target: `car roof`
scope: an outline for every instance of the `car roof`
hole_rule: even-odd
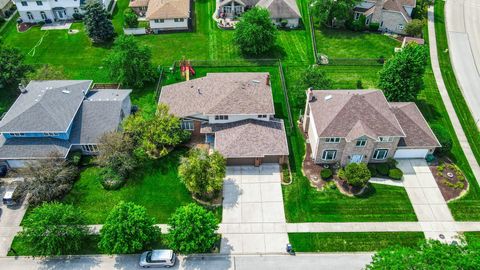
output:
[[[152,250],[151,259],[152,261],[167,260],[171,258],[172,256],[173,251],[171,250]]]

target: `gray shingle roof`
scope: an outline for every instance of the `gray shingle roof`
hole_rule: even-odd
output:
[[[83,103],[75,118],[69,141],[73,144],[94,144],[98,143],[98,140],[104,133],[117,130],[120,124],[123,101],[129,97],[131,90],[101,90],[99,91],[91,91]]]
[[[215,149],[221,153],[224,157],[229,158],[260,157],[268,156],[285,155],[289,154],[283,121],[265,121],[251,119],[223,124],[207,124],[202,126],[201,133],[215,133]]]
[[[74,118],[84,98],[84,92],[87,92],[91,85],[92,81],[73,81],[64,80],[60,81],[31,81],[26,88],[29,91],[20,95],[0,122],[0,132],[66,132]]]
[[[297,5],[296,0],[260,0],[256,6],[261,7],[268,9],[270,13],[271,18],[280,18],[284,19],[291,18],[300,18],[301,14]]]
[[[50,153],[54,152],[58,152],[62,156],[66,157],[69,151],[71,144],[67,141],[59,139],[47,138],[14,138],[6,140],[3,136],[0,135],[0,159],[40,159],[48,157]]]
[[[364,135],[374,138],[381,136],[391,136],[404,137],[405,134],[390,107],[381,90],[317,90],[312,92],[316,100],[309,103],[317,131],[319,137],[340,137],[352,140]]]
[[[159,102],[168,105],[171,113],[179,117],[186,117],[201,114],[207,115],[226,114],[274,114],[274,109],[272,91],[271,86],[266,83],[269,73],[209,73],[204,77],[163,87],[160,96]]]

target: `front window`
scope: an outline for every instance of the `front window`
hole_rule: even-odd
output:
[[[378,160],[382,160],[386,159],[388,153],[388,149],[377,149],[374,151],[373,158],[373,159]]]
[[[215,120],[228,120],[228,115],[215,115]]]
[[[23,6],[28,6],[28,3],[26,1],[22,1],[21,4]]]
[[[356,142],[356,147],[365,147],[365,146],[367,142],[367,140],[365,139],[358,139]]]
[[[34,18],[32,13],[31,12],[27,12],[27,16],[29,20],[33,20]]]
[[[267,115],[258,115],[258,118],[263,118],[263,119],[267,118]]]
[[[357,12],[355,14],[355,20],[358,20],[359,19],[361,14]]]
[[[379,137],[379,142],[393,142],[393,137],[385,136],[381,136],[383,137]]]
[[[187,130],[194,130],[194,125],[193,121],[189,120],[185,120],[181,122],[181,125],[182,129]]]
[[[43,2],[41,1],[36,1],[37,6],[43,6]]]
[[[79,12],[78,8],[74,8],[74,13],[79,13]]]
[[[94,153],[98,152],[98,148],[97,145],[83,145],[81,146],[83,151],[86,152],[90,153]]]
[[[340,142],[340,138],[336,137],[332,137],[330,138],[326,138],[325,141],[327,143],[338,143]]]
[[[174,22],[182,22],[185,20],[182,18],[176,18],[175,17]]]
[[[21,137],[25,136],[25,133],[10,133],[9,132],[10,136],[17,137]]]
[[[46,20],[47,18],[46,14],[44,13],[46,12],[41,11],[40,13],[43,20]]]
[[[322,160],[335,160],[337,151],[335,150],[324,150],[322,157]]]

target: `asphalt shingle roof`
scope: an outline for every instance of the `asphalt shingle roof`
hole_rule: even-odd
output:
[[[66,157],[69,151],[71,145],[68,141],[59,139],[49,138],[14,138],[6,140],[3,136],[0,136],[0,159],[39,159],[48,157],[52,152],[58,153],[62,156]]]
[[[146,18],[150,20],[155,19],[165,19],[186,18],[190,18],[190,0],[149,0],[148,4],[148,8],[146,14]]]
[[[268,9],[270,13],[271,18],[280,18],[284,19],[293,18],[300,18],[301,16],[299,9],[295,0],[260,0],[256,6],[261,7]]]
[[[26,86],[27,92],[20,95],[0,122],[0,132],[8,133],[15,132],[66,132],[70,126],[84,98],[84,95],[90,87],[93,81],[71,81],[66,80],[62,81],[32,81]]]

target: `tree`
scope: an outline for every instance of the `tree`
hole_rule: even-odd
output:
[[[404,31],[409,36],[417,37],[421,37],[423,32],[424,22],[421,20],[417,19],[413,19],[412,21],[407,24]]]
[[[146,156],[153,159],[157,159],[166,155],[176,146],[186,140],[191,134],[187,131],[182,129],[180,119],[169,113],[168,105],[160,104],[157,109],[155,116],[151,118],[147,118],[138,113],[134,115],[129,116],[123,124],[124,130],[128,135],[132,137],[137,147],[135,150],[137,156]]]
[[[146,46],[140,46],[133,36],[122,35],[115,40],[113,50],[107,57],[105,61],[106,64],[109,68],[109,75],[111,79],[126,85],[139,88],[143,87],[145,83],[153,81],[155,76],[155,71],[151,62],[151,50]]]
[[[91,40],[95,43],[101,43],[106,42],[112,40],[115,34],[114,29],[112,22],[108,18],[108,14],[104,8],[101,1],[93,0],[88,0],[84,8],[85,12],[84,17],[84,21],[85,29],[87,33]]]
[[[349,185],[357,187],[362,187],[366,185],[371,176],[370,170],[368,168],[366,163],[349,163],[345,168],[345,176]]]
[[[79,211],[72,206],[55,202],[53,203],[45,203],[38,207],[34,208],[29,215],[27,215],[22,225],[23,229],[19,235],[27,245],[32,255],[39,255],[43,256],[56,255],[63,255],[72,254],[81,249],[83,243],[88,233],[88,228],[84,225],[85,219],[83,213]]]
[[[316,65],[312,65],[305,69],[303,73],[302,79],[303,89],[307,89],[307,88],[311,87],[314,89],[328,89],[330,88],[332,84],[332,80],[328,78],[324,70],[322,70],[320,66]]]
[[[29,202],[32,205],[38,205],[44,202],[48,202],[61,199],[70,191],[78,174],[78,169],[66,161],[57,153],[50,153],[49,158],[29,163],[26,168],[26,175],[29,175],[18,187],[18,192],[16,196],[24,196],[28,193],[30,193]]]
[[[430,126],[432,130],[441,145],[441,147],[435,150],[435,154],[442,157],[450,154],[452,148],[453,142],[451,137],[450,134],[446,128],[439,124],[434,124]]]
[[[334,26],[336,21],[344,21],[348,20],[351,16],[353,8],[361,1],[359,0],[311,0],[311,6],[314,16],[318,18],[320,25],[324,24],[328,26]]]
[[[205,253],[210,251],[219,239],[217,232],[218,228],[218,221],[212,212],[209,212],[200,206],[193,203],[178,208],[170,218],[168,222],[170,229],[168,236],[169,246],[174,250],[183,254],[200,253]]]
[[[99,140],[99,146],[98,144],[99,153],[97,157],[97,162],[100,166],[105,168],[109,168],[116,172],[119,176],[123,178],[127,177],[130,172],[134,169],[136,165],[136,161],[133,155],[134,146],[131,138],[127,135],[122,132],[110,132],[104,134]]]
[[[126,8],[124,12],[124,23],[127,29],[128,28],[134,28],[138,27],[139,22],[138,21],[138,17],[136,13],[130,8]]]
[[[10,46],[0,44],[0,89],[12,87],[16,87],[29,71],[30,72],[33,70],[31,66],[24,63],[24,57],[18,49]]]
[[[379,87],[383,89],[386,97],[389,101],[400,101],[402,102],[415,101],[417,96],[423,85],[423,75],[424,75],[427,62],[427,48],[414,44],[409,44],[400,52],[386,62],[379,74],[380,78]]]
[[[154,226],[156,220],[147,215],[145,207],[137,205],[131,202],[124,202],[122,201],[112,209],[100,231],[100,241],[98,245],[100,249],[109,254],[133,253],[143,250],[160,237],[160,228]]]
[[[369,270],[386,269],[398,270],[403,269],[420,269],[424,270],[449,269],[480,269],[480,245],[476,243],[465,245],[444,244],[438,241],[430,240],[428,241],[424,240],[416,247],[408,247],[394,246],[380,251],[375,254],[371,263],[365,267]]]
[[[28,81],[35,80],[65,80],[67,77],[64,71],[64,70],[63,66],[57,66],[46,64],[44,65],[43,65],[38,69],[33,72],[32,72],[27,75],[27,79]]]
[[[226,160],[219,152],[215,151],[210,155],[207,150],[196,148],[190,150],[187,157],[183,157],[178,170],[183,183],[186,185],[187,189],[199,198],[211,199],[221,191],[226,172]]]
[[[277,29],[272,23],[269,12],[267,9],[255,7],[244,13],[237,24],[234,35],[234,42],[238,45],[240,50],[243,54],[257,56],[265,53],[272,49],[275,45],[277,33]]]

